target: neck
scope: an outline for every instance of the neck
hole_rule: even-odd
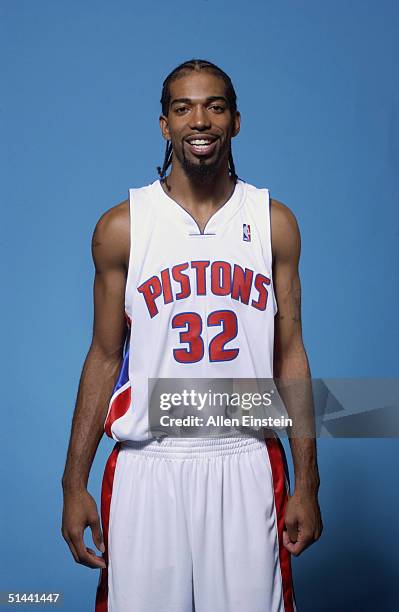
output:
[[[172,164],[172,169],[169,175],[164,181],[164,188],[167,194],[175,200],[183,203],[191,208],[199,206],[211,209],[218,206],[228,200],[234,190],[235,180],[229,175],[228,166],[223,164],[214,174],[203,177],[189,176],[179,164]]]

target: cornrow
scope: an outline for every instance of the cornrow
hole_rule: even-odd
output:
[[[196,59],[192,59],[181,64],[174,69],[166,78],[163,83],[162,93],[160,101],[163,115],[167,116],[171,99],[170,90],[171,83],[177,79],[183,76],[185,72],[205,70],[223,79],[226,87],[226,97],[232,116],[237,110],[237,97],[230,77],[220,68],[214,64],[206,60]],[[166,144],[164,160],[162,167],[157,166],[157,171],[160,177],[161,182],[166,182],[166,172],[172,162],[172,145],[169,140]],[[236,183],[238,176],[236,173],[230,144],[229,160],[228,161],[230,174]]]
[[[157,170],[162,182],[166,181],[165,180],[165,175],[166,171],[171,164],[172,160],[172,145],[170,141],[167,141],[163,165],[162,168],[159,166],[157,166]]]
[[[228,159],[230,175],[233,177],[235,183],[237,182],[238,176],[236,173],[235,166],[232,154],[231,147],[230,145],[229,161]]]

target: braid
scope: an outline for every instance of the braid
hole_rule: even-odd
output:
[[[235,166],[232,154],[231,147],[230,145],[229,160],[229,167],[230,177],[231,175],[234,180],[234,183],[236,183],[238,178],[238,176],[236,173]]]
[[[169,112],[169,107],[171,99],[170,90],[170,84],[175,80],[181,77],[186,73],[194,71],[200,72],[201,70],[205,70],[223,79],[226,89],[226,96],[231,113],[234,115],[237,110],[237,97],[230,77],[220,68],[214,64],[206,60],[196,59],[192,59],[181,64],[174,69],[166,78],[163,83],[162,93],[160,101],[163,115],[167,116]],[[158,165],[157,170],[161,180],[167,185],[165,174],[172,161],[172,144],[168,141],[166,147],[164,162],[162,168]],[[236,172],[232,154],[231,145],[230,146],[229,159],[228,161],[230,174],[236,183],[238,177]]]
[[[171,164],[172,160],[172,145],[170,141],[167,141],[163,165],[162,168],[159,165],[157,168],[158,173],[160,177],[161,182],[165,182],[167,185],[166,180],[166,176],[165,178],[166,171]]]

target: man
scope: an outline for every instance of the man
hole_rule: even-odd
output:
[[[321,536],[322,526],[317,497],[319,482],[314,437],[296,435],[294,418],[290,440],[295,476],[295,492],[287,497],[284,450],[277,437],[219,435],[209,438],[155,438],[148,422],[148,378],[270,378],[309,381],[310,373],[301,333],[299,263],[300,239],[295,217],[286,206],[269,198],[268,190],[253,187],[236,177],[230,142],[241,129],[232,80],[219,68],[205,60],[192,60],[178,66],[164,81],[160,127],[167,144],[160,179],[145,187],[130,190],[129,199],[106,212],[96,225],[91,246],[95,265],[93,340],[82,371],[63,481],[64,504],[62,532],[76,561],[101,571],[96,603],[96,611],[133,612],[206,612],[278,612],[295,610],[290,560]],[[106,464],[102,493],[102,530],[96,505],[87,488],[89,472],[103,430],[117,442]],[[310,402],[308,390],[293,398],[289,388],[282,393],[290,416],[300,414]],[[83,544],[83,532],[88,525],[102,557]]]

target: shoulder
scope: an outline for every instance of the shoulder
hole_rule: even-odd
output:
[[[289,235],[299,230],[297,221],[295,215],[289,207],[280,201],[271,197],[270,196],[270,190],[264,187],[260,188],[245,181],[243,181],[247,192],[250,196],[259,194],[263,205],[266,192],[268,193],[270,198],[270,220],[274,233],[283,233],[283,235]]]
[[[98,234],[104,237],[111,238],[116,234],[123,233],[126,229],[126,221],[129,221],[129,202],[127,199],[112,207],[103,213],[97,222],[94,230],[94,234]]]
[[[92,237],[92,252],[95,263],[107,263],[110,265],[120,265],[127,266],[129,257],[130,243],[130,223],[129,200],[124,200],[103,213],[97,222],[94,229]]]
[[[271,206],[270,205],[271,214],[271,226],[272,246],[273,256],[288,256],[297,254],[299,258],[300,244],[300,232],[297,220],[291,209],[280,201],[270,198]]]
[[[271,220],[272,224],[276,226],[275,228],[276,230],[295,231],[297,228],[299,231],[297,220],[294,214],[290,208],[281,202],[275,199],[271,198],[270,200],[271,204]]]

